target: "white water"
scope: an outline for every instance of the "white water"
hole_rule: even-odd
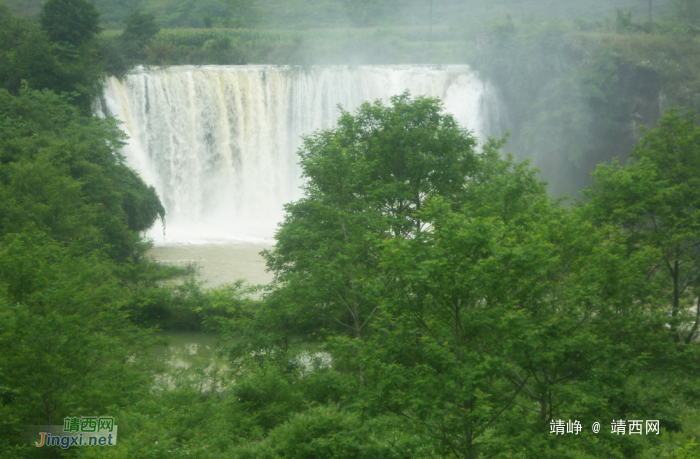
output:
[[[363,101],[384,100],[408,89],[413,96],[424,95],[442,98],[447,112],[453,114],[461,126],[471,130],[483,142],[487,135],[498,135],[498,108],[493,89],[466,66],[405,66],[313,67],[303,68],[271,66],[182,66],[155,70],[138,69],[122,81],[112,77],[108,80],[99,113],[120,119],[130,139],[123,151],[129,165],[140,173],[144,180],[155,187],[166,209],[167,233],[163,235],[159,224],[148,233],[157,245],[240,242],[269,242],[284,214],[283,205],[301,196],[296,152],[301,144],[300,136],[333,126],[339,115],[338,104],[353,112]]]

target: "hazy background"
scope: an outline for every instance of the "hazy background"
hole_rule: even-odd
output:
[[[215,65],[248,64],[311,65],[469,64],[496,86],[502,103],[501,118],[502,133],[511,132],[507,150],[520,159],[529,158],[540,168],[552,195],[573,194],[590,184],[590,172],[599,162],[624,161],[640,135],[639,126],[653,126],[666,107],[678,105],[693,109],[700,109],[700,42],[700,1],[684,0],[346,0],[95,0],[102,22],[105,56],[109,68],[117,74],[134,65]],[[137,9],[151,13],[160,30],[149,44],[137,53],[118,40],[128,15]],[[25,16],[37,16],[41,0],[8,0],[12,8]]]
[[[205,17],[211,17],[213,26],[223,26],[228,12],[235,16],[242,11],[250,15],[250,25],[266,28],[301,29],[312,28],[362,26],[424,26],[429,22],[431,3],[433,12],[432,18],[434,26],[448,26],[465,29],[481,28],[508,15],[515,19],[531,20],[536,18],[599,19],[614,16],[616,9],[631,10],[634,16],[648,16],[650,2],[646,0],[528,0],[353,0],[200,0],[94,0],[95,4],[102,13],[103,27],[110,29],[122,29],[123,19],[134,9],[139,8],[153,13],[163,27],[205,27]],[[41,0],[8,0],[8,4],[18,13],[29,16],[37,16],[41,6]],[[652,0],[652,15],[666,14],[669,10],[669,2],[665,0]]]

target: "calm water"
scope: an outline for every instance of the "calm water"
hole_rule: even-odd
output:
[[[205,287],[213,287],[240,279],[244,279],[250,284],[266,284],[272,280],[272,275],[265,272],[265,263],[259,252],[265,249],[271,249],[271,245],[244,243],[234,243],[230,244],[210,245],[175,245],[154,247],[149,253],[154,259],[163,263],[181,265],[193,262],[197,263],[200,268],[198,276],[204,283]]]
[[[159,332],[157,335],[167,340],[167,346],[157,346],[152,349],[151,354],[155,361],[152,367],[156,374],[153,390],[170,390],[182,385],[191,386],[201,392],[215,391],[221,392],[235,382],[230,373],[227,359],[218,353],[216,336],[203,332],[170,332]],[[318,352],[318,345],[314,343],[306,343],[295,359],[300,365],[299,369],[304,373],[310,373],[317,364],[327,368],[331,366],[331,356],[325,352]]]
[[[272,281],[272,276],[265,272],[265,263],[259,252],[265,249],[270,249],[272,245],[242,243],[207,245],[202,244],[158,246],[153,248],[149,253],[154,259],[166,264],[183,265],[194,262],[199,266],[198,278],[203,281],[205,287],[214,287],[240,279],[244,279],[250,284],[264,284]],[[159,334],[168,341],[168,346],[159,346],[152,349],[152,356],[156,358],[157,368],[156,387],[171,389],[182,383],[195,385],[201,390],[222,390],[231,382],[221,376],[227,367],[224,361],[216,355],[216,336],[205,332],[163,332]]]
[[[215,335],[203,332],[171,332],[158,333],[168,341],[168,345],[153,348],[151,354],[157,362],[154,368],[157,375],[155,388],[170,389],[182,384],[194,385],[200,391],[223,390],[232,382],[226,371],[228,367],[226,360],[217,355]],[[265,272],[264,260],[258,253],[263,250],[273,248],[269,245],[243,243],[213,245],[175,245],[154,247],[149,254],[161,263],[181,265],[193,262],[199,264],[198,278],[204,282],[205,287],[214,287],[240,279],[244,279],[251,284],[264,284],[272,281],[272,275]],[[308,345],[307,353],[298,357],[300,363],[310,371],[315,359],[320,359],[323,365],[330,365],[330,355],[316,352],[317,345]]]
[[[222,391],[231,384],[232,380],[227,374],[228,367],[224,359],[217,355],[216,339],[214,335],[201,332],[159,332],[159,336],[167,340],[168,346],[156,346],[151,351],[151,355],[155,360],[151,367],[155,373],[155,380],[152,390],[169,390],[183,386],[190,386],[201,392]]]
[[[159,332],[157,335],[167,340],[168,346],[158,346],[153,348],[152,355],[160,362],[171,368],[178,369],[186,369],[194,365],[203,363],[207,365],[214,362],[218,362],[216,354],[216,336],[205,332],[180,332],[171,331],[167,332]]]

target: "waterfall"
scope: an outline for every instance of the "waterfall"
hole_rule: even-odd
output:
[[[164,236],[158,227],[147,234],[158,244],[223,242],[228,241],[269,241],[284,214],[283,205],[300,197],[300,174],[296,153],[301,144],[300,136],[333,126],[339,115],[338,104],[352,113],[363,101],[383,100],[407,90],[414,96],[423,95],[442,98],[446,110],[482,141],[489,135],[498,135],[498,107],[493,88],[468,67],[461,66],[328,66],[306,67],[258,66],[182,66],[159,69],[137,69],[123,80],[109,78],[97,112],[102,116],[112,116],[122,121],[122,128],[130,138],[122,151],[128,165],[139,172],[144,180],[155,187],[166,209],[167,231]]]

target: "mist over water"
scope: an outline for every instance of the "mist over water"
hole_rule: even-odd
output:
[[[363,102],[381,99],[386,103],[390,97],[408,89],[413,96],[423,95],[442,98],[447,112],[453,114],[462,127],[472,130],[482,143],[488,135],[500,135],[498,102],[494,89],[467,66],[323,66],[302,68],[277,66],[184,66],[153,70],[138,69],[123,80],[109,78],[99,109],[101,115],[115,117],[124,122],[122,129],[131,137],[122,151],[129,166],[138,171],[147,183],[155,187],[166,209],[167,230],[165,236],[159,224],[148,233],[157,245],[246,242],[269,243],[284,214],[283,205],[300,197],[301,177],[296,153],[302,142],[300,136],[333,127],[339,115],[338,104],[352,112]]]

